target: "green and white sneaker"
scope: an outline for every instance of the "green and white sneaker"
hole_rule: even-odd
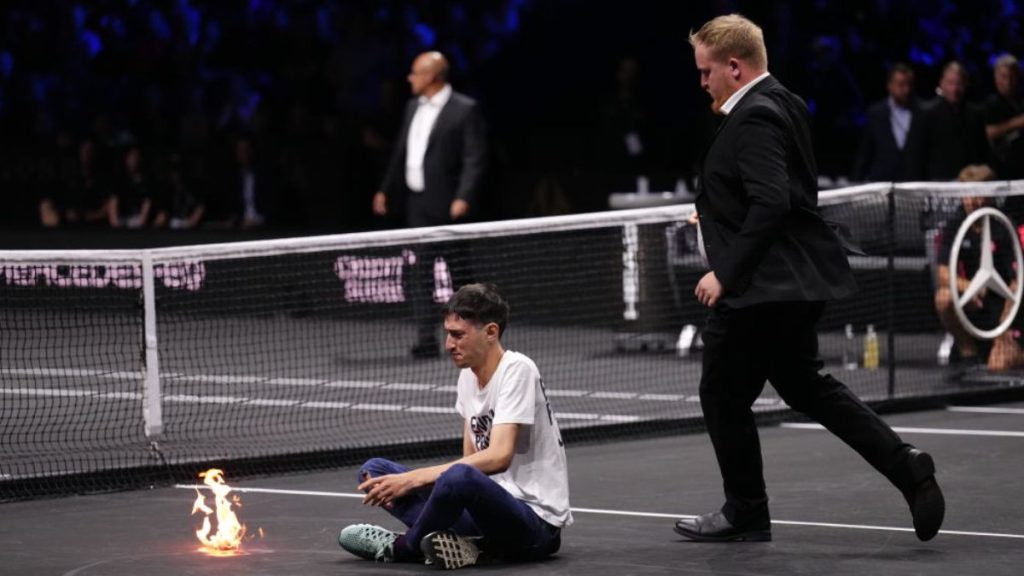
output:
[[[338,543],[345,550],[364,559],[387,563],[395,561],[394,543],[400,534],[396,533],[379,526],[366,524],[356,524],[345,527],[340,533]]]
[[[440,569],[455,569],[477,564],[481,554],[480,550],[472,540],[449,531],[439,531],[428,534],[420,541],[420,548],[427,560],[427,564],[435,565]]]

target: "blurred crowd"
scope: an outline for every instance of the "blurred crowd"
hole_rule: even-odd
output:
[[[403,80],[413,56],[427,49],[441,49],[452,63],[452,84],[481,101],[493,146],[485,219],[604,209],[610,191],[693,189],[696,162],[715,125],[699,87],[684,32],[714,14],[739,10],[764,25],[769,46],[770,70],[809,103],[821,173],[834,179],[936,179],[1012,177],[1022,121],[1019,64],[996,66],[1001,54],[1024,55],[1022,3],[1009,0],[979,0],[966,7],[951,1],[790,2],[716,1],[700,7],[663,3],[508,0],[384,0],[376,2],[253,0],[98,0],[92,1],[14,0],[0,16],[0,227],[277,228],[303,231],[345,231],[389,225],[373,215],[370,207],[399,128],[408,88]],[[872,118],[881,114],[893,139],[896,149],[881,150],[872,139]],[[896,154],[900,172],[878,172],[881,154]]]
[[[1016,57],[1007,53],[996,58],[993,64],[994,92],[977,105],[965,100],[965,93],[970,81],[966,68],[959,61],[951,61],[943,67],[934,98],[922,103],[914,95],[914,70],[899,62],[890,69],[887,82],[888,96],[871,106],[852,175],[855,181],[974,181],[994,179],[1015,179],[1024,177],[1024,94],[1020,87],[1021,68]]]
[[[0,223],[10,225],[76,226],[149,227],[307,227],[333,230],[366,227],[371,197],[395,137],[407,91],[403,79],[412,56],[430,47],[443,49],[457,71],[464,73],[491,57],[515,32],[525,0],[445,2],[371,2],[254,0],[206,2],[194,0],[103,0],[76,2],[38,0],[7,3],[0,20],[0,180],[5,208]]]

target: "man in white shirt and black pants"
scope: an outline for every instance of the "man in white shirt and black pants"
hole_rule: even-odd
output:
[[[346,527],[339,536],[340,546],[358,556],[379,561],[423,561],[448,569],[476,564],[481,548],[501,559],[513,561],[538,560],[559,550],[561,529],[573,523],[569,505],[566,457],[561,436],[536,365],[525,355],[504,349],[500,340],[508,319],[509,306],[493,285],[470,284],[457,291],[444,307],[445,348],[460,371],[456,408],[463,419],[463,457],[457,461],[414,470],[378,457],[365,462],[359,473],[359,490],[366,492],[364,503],[382,507],[410,528],[404,535],[363,523]]]
[[[426,52],[416,57],[407,78],[413,95],[406,106],[401,130],[380,190],[373,197],[373,211],[382,217],[404,203],[405,224],[409,227],[439,226],[465,221],[477,206],[483,185],[488,157],[485,124],[478,105],[472,98],[454,91],[448,82],[449,64],[441,52]],[[440,254],[435,247],[425,243],[417,251],[417,260],[409,290],[418,326],[418,340],[411,353],[418,358],[439,357],[433,304],[434,260]]]

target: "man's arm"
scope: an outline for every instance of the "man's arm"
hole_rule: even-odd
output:
[[[456,219],[456,203],[461,202],[458,217],[463,216],[470,206],[474,205],[482,187],[488,158],[485,123],[478,106],[474,105],[468,110],[462,131],[463,145],[462,171],[460,175],[458,188],[452,206],[452,218]]]
[[[107,220],[110,227],[115,228],[120,227],[119,208],[118,195],[111,195],[106,202],[105,205]]]
[[[1019,114],[1003,122],[986,124],[985,129],[986,135],[989,140],[995,140],[1015,130],[1024,129],[1024,114]]]
[[[949,292],[950,270],[948,264],[939,264],[937,268],[937,292]],[[969,303],[971,308],[980,309],[983,305],[984,298],[987,290],[981,289]],[[969,279],[964,278],[957,276],[957,292],[961,295],[966,291],[970,283]]]
[[[720,264],[714,272],[725,291],[741,293],[758,265],[782,230],[790,211],[790,185],[787,167],[787,139],[785,121],[778,113],[765,107],[756,107],[747,114],[736,128],[739,134],[735,147],[736,161],[745,199],[749,206],[741,227],[725,258],[719,258]]]
[[[468,421],[464,425],[463,446],[463,457],[468,457],[476,451],[472,433]]]
[[[378,506],[389,506],[394,499],[399,498],[418,488],[434,484],[440,475],[456,464],[464,464],[472,466],[489,475],[505,471],[510,464],[514,455],[519,429],[519,424],[498,424],[491,430],[489,447],[479,451],[474,451],[471,434],[467,426],[464,432],[464,456],[458,460],[444,464],[416,469],[400,474],[387,475],[368,479],[359,485],[357,489],[367,492],[363,500],[364,504]]]
[[[404,174],[405,148],[404,143],[396,142],[388,167],[379,190],[374,195],[372,208],[375,214],[383,216],[387,214],[388,210],[388,204],[387,199],[389,195],[394,196],[396,187]]]
[[[150,198],[145,198],[141,206],[138,216],[138,225],[141,227],[147,222],[153,203]]]

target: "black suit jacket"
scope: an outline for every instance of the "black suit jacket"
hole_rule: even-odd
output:
[[[405,169],[408,133],[418,105],[418,98],[412,98],[406,105],[402,126],[390,163],[381,187],[388,199],[389,206],[404,205],[406,224],[411,227],[451,224],[450,205],[456,199],[463,199],[474,209],[481,194],[487,164],[487,152],[485,124],[477,103],[467,96],[454,92],[438,116],[429,136],[423,164],[425,187],[422,193],[413,193],[408,189],[405,179]]]
[[[244,191],[244,178],[240,169],[233,167],[228,173],[222,176],[220,189],[220,193],[211,198],[210,211],[213,220],[231,220],[237,223],[243,219],[245,210]],[[256,169],[254,173],[254,201],[256,211],[264,218],[266,223],[274,223],[280,207],[274,193],[275,189],[274,182],[269,171]]]
[[[955,108],[940,96],[922,106],[923,153],[920,158],[920,178],[932,181],[947,181],[956,179],[961,169],[970,164],[983,164],[989,160],[989,147],[981,114],[972,104],[966,102]]]
[[[848,296],[856,288],[846,255],[836,235],[817,213],[817,171],[813,154],[806,104],[770,76],[753,87],[722,122],[706,153],[701,176],[701,187],[696,201],[708,263],[725,290],[719,304],[734,308],[769,302],[804,301],[824,301]]]
[[[922,122],[920,108],[916,102],[910,103],[911,118],[903,150],[898,148],[891,126],[891,109],[887,98],[870,106],[867,112],[867,120],[852,174],[855,181],[873,182],[905,181],[920,177],[915,171],[919,163],[917,159],[921,152],[920,134]]]

